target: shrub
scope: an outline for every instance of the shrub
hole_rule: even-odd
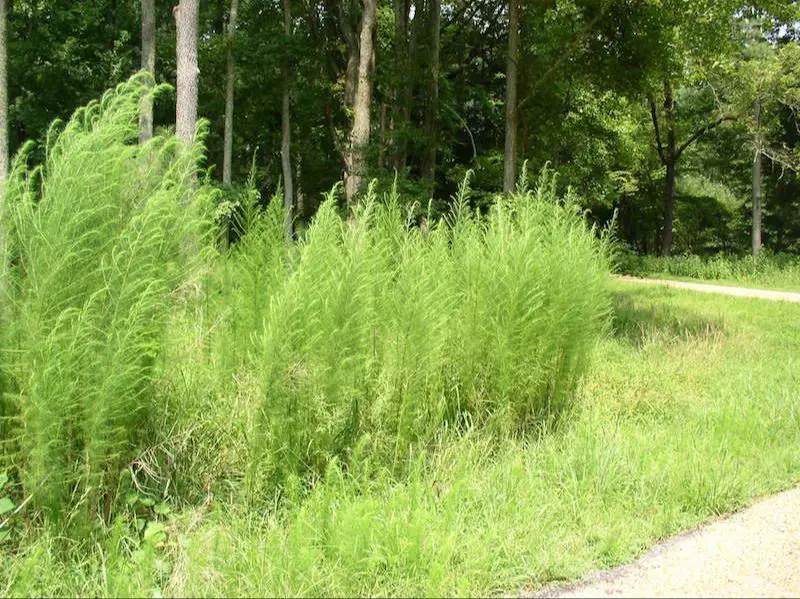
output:
[[[53,139],[42,167],[27,168],[25,151],[17,159],[7,188],[8,256],[11,265],[7,309],[13,316],[1,355],[7,387],[3,409],[6,429],[0,456],[4,465],[12,467],[24,494],[32,496],[32,504],[50,520],[83,522],[98,515],[108,517],[121,476],[136,454],[137,436],[144,428],[152,411],[150,387],[157,374],[156,364],[162,350],[165,320],[171,309],[170,294],[183,282],[194,257],[203,247],[204,220],[189,196],[201,145],[187,151],[175,137],[157,137],[144,147],[136,145],[139,101],[145,89],[143,77],[136,77],[78,111]]]
[[[322,474],[331,459],[346,459],[359,443],[367,443],[374,458],[397,468],[445,428],[470,424],[510,435],[553,427],[567,410],[589,350],[607,321],[610,306],[606,292],[607,246],[589,231],[573,204],[559,202],[546,179],[536,193],[497,199],[487,219],[479,218],[460,200],[448,219],[430,220],[426,229],[414,228],[401,212],[395,195],[380,203],[372,191],[348,220],[340,217],[333,197],[323,204],[263,310],[264,324],[251,357],[251,370],[258,373],[259,400],[250,437],[253,449],[248,478],[255,488],[269,488],[299,474]],[[250,249],[260,256],[270,252],[257,244]]]

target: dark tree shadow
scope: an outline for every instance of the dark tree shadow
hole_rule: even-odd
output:
[[[628,293],[616,293],[614,299],[614,316],[612,330],[615,337],[626,341],[637,348],[641,348],[646,342],[656,339],[663,343],[684,343],[692,341],[709,341],[725,336],[725,326],[722,319],[663,303],[658,303],[638,301]]]

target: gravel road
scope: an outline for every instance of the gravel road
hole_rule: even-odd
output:
[[[693,290],[708,293],[714,293],[726,295],[786,301],[800,303],[800,293],[727,286],[702,283],[697,283],[659,279],[643,278],[627,276],[614,276],[613,279],[634,283],[657,285]]]
[[[761,501],[740,512],[659,544],[634,563],[610,570],[592,573],[578,583],[564,587],[545,588],[532,596],[539,597],[800,597],[800,487]]]

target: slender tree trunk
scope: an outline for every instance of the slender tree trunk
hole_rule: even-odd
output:
[[[197,120],[198,90],[198,66],[197,53],[199,18],[199,0],[180,0],[174,9],[177,32],[176,54],[177,64],[176,136],[187,144],[191,144],[194,139]]]
[[[382,101],[380,112],[379,135],[379,149],[378,166],[381,171],[385,168],[385,153],[387,125],[387,116],[388,108],[386,103]]]
[[[374,56],[373,38],[376,22],[376,8],[377,0],[363,0],[364,8],[360,34],[358,80],[355,97],[353,122],[346,159],[346,171],[345,191],[348,202],[352,204],[361,186],[366,151],[370,136],[370,114],[372,95],[372,86],[371,73]]]
[[[296,190],[295,195],[295,213],[298,219],[303,219],[305,214],[305,198],[302,186],[302,159],[299,153],[295,153]]]
[[[155,9],[153,0],[141,0],[141,68],[155,77],[156,44]],[[153,137],[153,99],[151,94],[147,93],[143,97],[140,110],[139,127],[139,140],[142,145]]]
[[[663,222],[662,243],[661,252],[663,256],[667,257],[671,255],[673,232],[674,210],[674,198],[676,178],[676,170],[674,160],[666,165],[665,194]]]
[[[235,39],[239,0],[231,0],[228,28],[227,60],[226,71],[226,88],[224,134],[223,175],[223,184],[231,185],[232,178],[233,121],[234,105],[235,70]]]
[[[285,213],[284,218],[285,234],[287,242],[291,241],[293,234],[293,216],[294,190],[291,159],[291,98],[290,93],[291,75],[288,56],[285,52],[281,62],[282,82],[282,128],[281,155],[284,186],[284,201]],[[292,33],[292,21],[290,0],[283,0],[284,32],[288,41]]]
[[[394,161],[395,168],[400,171],[406,168],[407,160],[407,127],[410,116],[410,104],[411,94],[409,77],[411,60],[408,36],[409,32],[409,22],[410,0],[394,0],[395,26],[395,44],[397,76],[397,88],[395,94],[395,104],[392,118],[396,141]]]
[[[672,250],[673,236],[674,207],[676,179],[676,168],[678,157],[676,145],[676,131],[675,106],[671,83],[665,80],[664,87],[664,104],[667,132],[666,154],[664,158],[666,168],[664,210],[664,217],[661,252],[663,256],[670,256]]]
[[[7,50],[7,7],[6,0],[0,0],[0,306],[4,302],[6,269],[7,265],[5,251],[5,220],[4,216],[5,194],[4,186],[8,175],[9,165],[8,120],[8,91]]]
[[[506,126],[503,188],[505,192],[513,192],[516,188],[517,149],[518,123],[518,115],[517,111],[518,99],[518,76],[520,0],[509,0],[509,19],[506,88]]]
[[[440,52],[441,0],[430,0],[429,11],[430,9],[429,21],[431,29],[430,78],[430,95],[425,118],[425,129],[428,145],[422,171],[423,178],[432,191],[434,185],[437,157],[438,120],[439,98]]]
[[[757,258],[762,247],[762,210],[761,203],[762,197],[761,193],[762,179],[762,162],[761,137],[757,133],[755,143],[754,157],[752,169],[752,255]],[[760,105],[757,100],[755,112],[757,130],[760,124]]]

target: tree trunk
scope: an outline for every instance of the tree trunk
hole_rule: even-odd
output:
[[[439,99],[440,49],[441,0],[430,0],[430,9],[429,21],[431,29],[430,76],[430,95],[425,118],[425,130],[428,146],[422,170],[423,179],[428,183],[429,188],[433,191],[437,158],[438,119]]]
[[[388,108],[386,103],[382,101],[380,109],[379,136],[379,147],[378,168],[382,171],[385,167],[385,153],[387,125],[387,116]]]
[[[198,66],[197,53],[199,18],[199,0],[180,0],[174,9],[177,32],[176,57],[177,63],[176,136],[187,144],[191,144],[194,139],[197,120],[198,90]]]
[[[663,229],[661,253],[666,257],[670,256],[672,248],[674,211],[674,200],[676,180],[676,167],[678,156],[676,145],[676,133],[675,106],[671,83],[665,80],[664,85],[664,106],[667,130],[667,146],[665,151],[664,162],[666,167]]]
[[[762,172],[762,162],[761,139],[760,134],[757,133],[755,143],[754,159],[752,169],[752,255],[757,258],[762,247],[762,221],[761,200]],[[755,112],[757,130],[760,124],[760,105],[757,100]]]
[[[666,166],[665,189],[662,241],[661,254],[666,257],[670,256],[672,247],[674,211],[674,199],[676,176],[676,170],[674,161],[670,161]]]
[[[752,170],[752,238],[752,254],[755,258],[758,256],[762,247],[762,219],[761,194],[762,172],[762,156],[760,147],[756,146]]]
[[[520,5],[518,0],[509,0],[508,48],[506,84],[506,123],[504,169],[504,175],[503,188],[505,192],[514,192],[516,188],[518,117],[517,111],[518,99],[518,73]]]
[[[239,0],[231,0],[230,13],[228,25],[227,61],[226,70],[226,88],[224,134],[223,177],[223,184],[230,185],[232,181],[232,157],[233,135],[234,94],[235,74],[235,61],[234,48]]]
[[[374,57],[373,37],[376,23],[376,8],[377,0],[363,0],[364,8],[360,35],[359,54],[358,79],[354,103],[354,115],[353,122],[346,159],[346,173],[345,190],[347,201],[352,204],[361,186],[366,151],[370,135],[370,114],[372,95],[372,89],[371,70]]]
[[[141,0],[141,68],[155,77],[156,42],[155,11],[154,0]],[[153,99],[151,94],[146,93],[142,99],[139,122],[139,140],[142,145],[153,137]]]
[[[4,302],[6,269],[7,265],[5,251],[5,230],[4,205],[5,191],[3,187],[8,176],[9,164],[8,131],[8,103],[7,38],[7,9],[6,0],[0,0],[0,306]]]
[[[282,85],[282,125],[281,156],[284,186],[284,206],[285,210],[284,219],[285,234],[287,242],[291,242],[293,234],[293,213],[294,191],[291,160],[291,99],[290,95],[291,75],[288,57],[285,52],[281,63]],[[288,41],[292,33],[292,21],[290,0],[283,0],[284,32]]]
[[[411,58],[410,57],[408,36],[409,32],[409,24],[410,0],[395,0],[394,4],[395,24],[395,44],[397,76],[397,88],[395,94],[395,104],[392,118],[396,141],[394,161],[395,168],[399,171],[405,169],[407,162],[407,127],[410,116],[410,104],[411,94],[409,76]]]

